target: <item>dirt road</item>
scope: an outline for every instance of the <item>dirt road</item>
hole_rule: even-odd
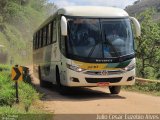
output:
[[[39,81],[38,79],[33,77],[33,84],[37,87],[39,91],[43,92],[46,96],[42,99],[43,109],[58,114],[90,114],[111,113],[160,113],[160,97],[151,96],[143,94],[131,92],[121,91],[120,95],[111,95],[108,90],[109,89],[103,88],[81,88],[73,89],[71,94],[67,95],[64,96],[59,94],[58,92],[54,87],[50,88],[41,88],[39,85]]]

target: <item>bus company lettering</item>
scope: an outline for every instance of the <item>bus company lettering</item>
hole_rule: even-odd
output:
[[[96,62],[112,62],[114,60],[110,59],[104,60],[100,60],[96,59]]]

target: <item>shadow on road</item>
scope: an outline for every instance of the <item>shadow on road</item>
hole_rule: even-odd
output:
[[[34,86],[42,93],[43,94],[45,95],[42,97],[42,101],[89,101],[101,99],[126,99],[125,97],[118,95],[113,95],[109,93],[104,92],[99,90],[95,90],[92,88],[83,88],[85,87],[79,88],[80,87],[76,88],[72,88],[68,90],[67,94],[63,95],[61,95],[58,91],[57,87],[54,85],[47,88],[44,88],[40,87],[38,84]],[[107,87],[106,90],[107,92]]]

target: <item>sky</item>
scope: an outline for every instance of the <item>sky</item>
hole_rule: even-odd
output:
[[[112,6],[121,8],[125,8],[126,6],[131,5],[136,1],[138,0],[49,0],[49,2],[53,2],[54,3],[59,7],[69,6],[78,5],[83,5],[81,6],[85,5],[89,5],[96,6],[96,5],[101,6]]]

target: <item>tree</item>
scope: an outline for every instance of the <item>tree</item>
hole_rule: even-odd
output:
[[[152,17],[155,12],[155,10],[153,9],[149,9],[141,13],[137,16],[138,20],[141,22],[141,26],[142,34],[140,38],[137,38],[136,42],[137,48],[136,55],[137,53],[137,68],[138,72],[137,72],[140,77],[147,78],[157,76],[160,66],[160,51],[158,43],[160,42],[160,27],[157,23],[153,21]]]

